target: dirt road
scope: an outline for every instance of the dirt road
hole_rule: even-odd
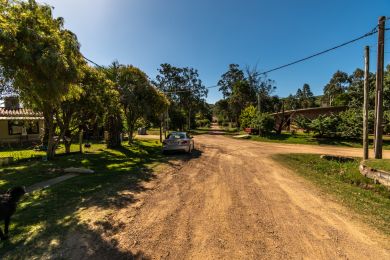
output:
[[[357,149],[265,143],[237,140],[217,135],[200,135],[194,139],[202,155],[183,164],[177,165],[178,169],[161,174],[153,184],[149,182],[150,190],[138,195],[138,202],[133,206],[124,208],[110,215],[109,221],[117,226],[116,232],[109,232],[102,235],[107,241],[115,241],[115,248],[122,253],[130,252],[134,255],[155,259],[336,259],[390,259],[390,240],[377,233],[357,219],[354,213],[333,201],[305,180],[270,159],[270,154],[291,152],[314,153],[324,153],[357,156],[361,155],[361,150]],[[96,258],[108,256],[95,253]]]

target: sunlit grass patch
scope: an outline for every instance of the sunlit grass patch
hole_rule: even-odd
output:
[[[264,142],[281,143],[296,144],[319,145],[330,145],[360,148],[362,147],[362,141],[358,139],[345,139],[334,137],[336,138],[318,138],[312,133],[295,132],[295,133],[285,131],[280,134],[272,133],[268,135],[264,136],[251,135],[249,139],[245,139],[248,140]],[[390,137],[385,135],[383,146],[384,149],[390,149]],[[370,143],[372,146],[372,136],[370,136]]]
[[[382,170],[385,171],[390,172],[390,159],[370,159],[365,161],[364,164],[370,167],[378,170]]]
[[[122,206],[132,201],[132,194],[124,195],[130,189],[140,189],[141,182],[151,180],[155,174],[148,167],[160,160],[165,161],[165,157],[161,156],[161,145],[153,140],[137,141],[132,145],[125,144],[119,149],[106,149],[104,145],[93,145],[87,153],[56,157],[55,160],[47,162],[41,161],[25,162],[5,167],[0,172],[0,190],[5,190],[12,186],[23,185],[27,186],[62,175],[61,171],[53,171],[53,169],[62,169],[68,167],[86,167],[94,170],[95,174],[83,174],[43,190],[32,192],[23,198],[13,219],[9,243],[0,243],[0,259],[14,258],[25,259],[33,257],[38,258],[60,247],[70,229],[80,229],[81,222],[78,211],[83,208],[96,207],[104,211],[113,207]]]

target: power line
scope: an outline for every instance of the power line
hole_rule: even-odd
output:
[[[174,91],[164,92],[165,94],[169,94],[184,93],[193,91],[189,89],[187,90],[182,90]],[[215,86],[206,87],[206,89],[209,89],[218,87],[218,85],[213,85]]]
[[[81,54],[84,59],[89,62],[100,68],[104,68],[104,67],[98,64],[90,59],[86,57],[82,54]],[[186,92],[190,92],[193,90],[177,90],[179,91],[164,92],[165,94],[182,93]],[[217,85],[213,85],[215,86],[206,87],[206,89],[209,89],[214,88],[219,86]]]
[[[89,62],[100,68],[104,68],[104,67],[89,59],[82,54],[81,54],[84,59]]]
[[[341,44],[331,48],[325,50],[314,54],[309,56],[281,66],[268,70],[264,72],[260,73],[260,75],[264,75],[271,72],[299,63],[315,57],[326,53],[344,46],[360,40],[364,38],[368,37],[378,32],[377,30],[377,26],[376,26],[369,32],[361,36]]]
[[[337,49],[365,38],[377,33],[378,32],[377,27],[379,26],[375,26],[371,31],[361,36],[333,47],[306,57],[289,63],[260,73],[260,75],[264,75],[271,72],[294,65],[326,53]],[[193,90],[177,90],[179,91],[164,92],[165,94],[182,93],[186,92],[190,92]],[[83,55],[82,55],[84,59],[98,67],[103,68],[105,68],[104,67],[89,59]],[[217,85],[214,86],[206,87],[206,89],[209,89],[214,88],[219,86]],[[390,30],[390,28],[386,28],[385,30]],[[390,16],[385,19],[390,19]]]

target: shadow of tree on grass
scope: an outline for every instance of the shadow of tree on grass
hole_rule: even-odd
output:
[[[104,220],[97,222],[98,229],[91,229],[89,225],[80,221],[78,210],[94,207],[101,211],[110,210],[126,207],[136,202],[134,194],[147,191],[142,182],[148,182],[156,178],[156,174],[150,166],[157,162],[168,163],[172,160],[188,161],[201,155],[201,151],[194,151],[192,155],[174,154],[167,156],[162,155],[160,147],[149,142],[140,142],[130,146],[125,146],[114,150],[106,149],[100,152],[73,155],[50,162],[50,167],[56,167],[83,166],[93,169],[97,173],[81,175],[43,190],[28,195],[22,200],[16,213],[13,217],[10,233],[11,237],[9,241],[0,242],[0,259],[7,259],[56,258],[73,259],[149,259],[143,252],[124,252],[117,247],[118,243],[115,239],[110,241],[105,240],[102,236],[105,232],[120,232],[123,223],[110,223]],[[29,167],[18,170],[18,174],[22,176],[30,171],[45,170],[49,167],[42,162],[38,162],[31,170]],[[12,185],[12,180],[7,185]]]

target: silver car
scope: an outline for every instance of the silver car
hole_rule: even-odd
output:
[[[185,132],[171,132],[163,142],[162,150],[164,154],[168,151],[183,151],[189,153],[194,149],[194,142],[192,138]]]

